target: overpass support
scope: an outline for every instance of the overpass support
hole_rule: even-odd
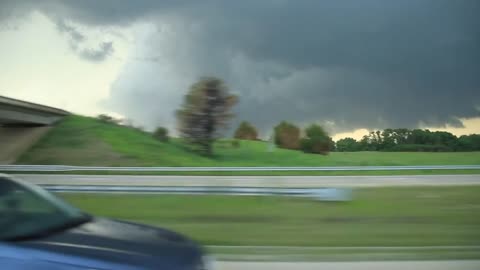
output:
[[[0,96],[0,164],[9,164],[13,163],[20,157],[22,153],[29,149],[33,145],[52,127],[50,126],[70,114],[66,111],[42,105]]]
[[[53,124],[61,119],[70,113],[63,110],[28,102],[18,100],[0,96],[0,126],[41,126]]]

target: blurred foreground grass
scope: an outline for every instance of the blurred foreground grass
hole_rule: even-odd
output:
[[[304,198],[274,197],[158,195],[77,194],[61,194],[65,199],[82,209],[93,214],[165,227],[188,235],[205,245],[238,246],[301,246],[324,247],[441,246],[480,246],[480,186],[465,187],[374,188],[354,190],[354,201],[343,203],[319,202]]]

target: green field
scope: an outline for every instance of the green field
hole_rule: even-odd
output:
[[[238,246],[303,246],[322,247],[443,246],[480,246],[480,240],[480,186],[469,187],[426,187],[404,188],[374,188],[354,190],[354,201],[344,203],[320,202],[304,198],[274,197],[154,195],[74,194],[62,194],[64,198],[80,208],[97,215],[140,222],[169,228],[187,234],[205,245]]]
[[[154,139],[147,133],[135,129],[103,123],[92,118],[77,116],[70,116],[54,128],[31,149],[18,160],[17,164],[49,164],[111,166],[341,166],[374,165],[471,165],[480,164],[480,152],[452,153],[415,153],[383,152],[352,152],[342,153],[334,152],[327,156],[308,154],[297,151],[277,149],[273,152],[268,152],[268,143],[257,141],[242,141],[239,148],[232,147],[228,142],[218,143],[215,147],[216,156],[212,158],[202,157],[186,150],[178,139],[173,139],[168,143],[163,143]]]

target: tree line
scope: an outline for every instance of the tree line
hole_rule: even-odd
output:
[[[313,124],[302,130],[293,123],[283,121],[274,127],[273,141],[280,148],[299,150],[308,153],[327,154],[331,151],[414,151],[435,152],[458,151],[480,151],[480,135],[476,134],[457,137],[449,132],[441,131],[431,131],[427,129],[408,129],[404,128],[373,131],[358,141],[352,138],[345,138],[334,142],[324,128],[317,124]],[[229,93],[228,88],[224,82],[217,78],[208,77],[192,85],[189,92],[185,97],[182,107],[177,112],[177,117],[180,134],[195,150],[205,155],[213,155],[213,142],[221,136],[221,130],[227,126],[228,122],[234,115],[229,111],[238,101],[238,97]],[[240,123],[234,134],[234,138],[242,140],[258,140],[258,130],[250,123],[245,121]]]
[[[273,141],[278,147],[286,149],[299,150],[309,153],[326,154],[335,149],[335,143],[325,130],[321,126],[314,124],[307,127],[304,131],[302,137],[302,132],[300,128],[293,124],[285,121],[283,121],[274,127]],[[259,140],[257,129],[251,124],[245,121],[239,125],[234,134],[234,139],[245,140]]]
[[[336,151],[380,151],[403,152],[442,152],[465,151],[480,151],[480,134],[463,135],[459,137],[445,131],[431,131],[427,129],[412,129],[400,128],[398,129],[386,129],[382,131],[373,131],[358,141],[352,138],[345,138],[336,142]]]
[[[427,129],[389,129],[373,131],[358,141],[353,138],[344,138],[335,142],[321,126],[317,125],[311,125],[304,130],[304,137],[301,136],[301,129],[293,124],[284,121],[277,125],[274,129],[275,144],[281,148],[299,150],[310,153],[326,154],[331,151],[345,152],[366,151],[409,152],[457,152],[480,151],[480,134],[463,135],[459,137],[445,131],[431,131]],[[250,136],[240,136],[244,133],[238,132],[248,126],[253,135],[258,133],[253,125],[247,122],[243,122],[238,128],[234,135],[236,139],[251,140]]]
[[[302,131],[299,127],[286,121],[282,121],[274,127],[272,140],[280,148],[299,150],[307,153],[326,154],[332,151],[346,152],[359,151],[413,151],[436,152],[459,151],[480,151],[480,135],[476,134],[462,136],[458,137],[448,132],[442,131],[431,131],[427,129],[408,129],[404,128],[373,131],[358,141],[352,138],[345,138],[334,142],[324,128],[316,124],[310,125]],[[222,131],[226,130],[230,121],[233,117],[231,110],[238,101],[238,97],[230,93],[226,84],[220,79],[213,77],[205,77],[192,85],[185,97],[180,109],[176,111],[177,127],[180,135],[191,150],[207,156],[213,156],[213,145],[216,140],[222,137]],[[250,122],[242,121],[234,133],[234,138],[240,140],[259,140],[259,132]],[[169,138],[167,128],[159,127],[153,132],[153,137],[163,142],[168,142]],[[118,120],[107,115],[99,115],[98,119],[103,122],[118,124]],[[234,141],[235,146],[239,146],[239,141]]]
[[[181,136],[190,147],[194,151],[207,156],[213,155],[213,144],[217,139],[221,137],[221,131],[227,127],[229,121],[234,115],[230,112],[232,108],[238,101],[238,97],[230,93],[228,88],[222,80],[212,77],[205,77],[191,86],[189,91],[186,95],[180,109],[176,112],[178,129]],[[312,125],[306,128],[303,137],[299,128],[293,124],[283,121],[274,128],[274,140],[277,145],[282,148],[293,149],[300,149],[304,152],[322,154],[326,154],[335,149],[335,144],[332,139],[324,129],[318,125]],[[258,140],[258,131],[254,126],[247,122],[242,122],[236,130],[234,136],[237,139],[248,140]],[[155,134],[159,132],[163,135],[165,130],[158,128]]]

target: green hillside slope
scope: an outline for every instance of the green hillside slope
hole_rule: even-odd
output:
[[[77,165],[116,166],[344,166],[367,165],[415,165],[480,164],[480,152],[460,153],[424,153],[372,152],[332,153],[327,156],[303,153],[299,151],[276,149],[272,152],[268,151],[268,143],[257,141],[242,141],[237,149],[226,141],[215,145],[216,156],[212,158],[203,157],[186,150],[179,139],[173,139],[167,143],[160,142],[151,137],[149,133],[126,127],[101,122],[93,118],[78,116],[70,116],[52,130],[18,160],[17,164],[54,164]]]

